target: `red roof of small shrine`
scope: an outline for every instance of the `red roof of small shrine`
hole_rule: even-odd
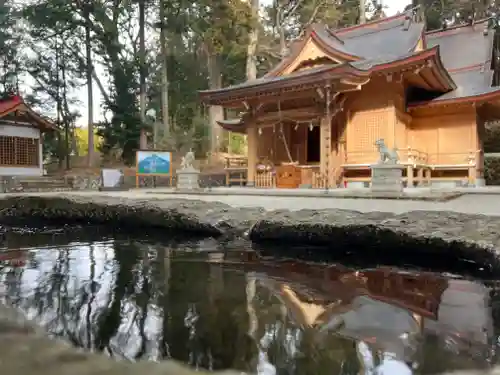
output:
[[[20,96],[16,95],[11,97],[3,99],[0,99],[0,120],[5,117],[11,114],[15,114],[16,112],[20,112],[24,113],[33,121],[33,125],[42,130],[52,130],[57,129],[56,125],[51,121],[43,117],[31,109],[24,101]]]

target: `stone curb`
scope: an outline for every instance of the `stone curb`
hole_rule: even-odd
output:
[[[412,194],[404,193],[400,194],[386,193],[373,193],[360,191],[356,192],[347,192],[340,194],[338,190],[333,189],[328,191],[324,190],[295,190],[283,191],[277,190],[264,192],[258,189],[248,189],[244,190],[212,188],[213,189],[205,189],[185,191],[173,189],[166,191],[147,191],[146,194],[180,195],[188,194],[202,196],[225,196],[229,195],[238,196],[262,196],[262,195],[274,197],[305,198],[334,199],[375,199],[416,201],[433,202],[447,202],[453,200],[462,196],[467,193],[459,192],[430,192],[426,194]]]
[[[373,255],[373,260],[393,259],[402,258],[401,251],[405,251],[405,256],[425,256],[434,260],[437,264],[441,263],[444,269],[454,260],[463,260],[470,263],[475,263],[484,269],[484,275],[488,277],[500,274],[500,218],[481,215],[472,215],[450,212],[415,211],[398,215],[378,212],[363,213],[355,211],[339,210],[303,210],[294,212],[285,211],[272,213],[255,223],[248,234],[253,243],[279,243],[288,245],[305,244],[328,248],[331,252],[337,249],[350,250],[364,255]]]
[[[363,213],[345,210],[307,210],[291,211],[285,210],[267,211],[262,208],[236,208],[222,203],[177,199],[134,199],[95,195],[60,194],[56,195],[21,195],[0,197],[0,223],[15,218],[39,219],[47,222],[62,223],[102,224],[122,229],[137,229],[141,231],[159,229],[168,233],[232,238],[243,236],[258,244],[272,242],[282,245],[313,245],[325,248],[329,251],[363,250],[363,254],[391,257],[399,257],[404,249],[406,255],[416,254],[432,258],[446,266],[449,259],[460,259],[477,264],[484,268],[485,276],[500,272],[500,217],[464,214],[452,212],[415,211],[397,215],[379,212]]]

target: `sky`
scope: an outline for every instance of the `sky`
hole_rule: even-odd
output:
[[[87,110],[88,106],[87,93],[86,86],[83,86],[77,91],[75,96],[78,98],[82,105],[78,107],[82,115],[77,121],[77,125],[82,126],[86,126],[88,122]],[[399,12],[403,11],[406,5],[410,3],[408,0],[381,0],[384,7],[384,10],[387,16],[391,16]],[[100,94],[98,86],[93,82],[94,104],[94,121],[98,122],[103,119],[101,108],[101,104],[102,98]],[[99,67],[95,67],[98,74],[99,72]],[[266,0],[261,1],[265,4]]]

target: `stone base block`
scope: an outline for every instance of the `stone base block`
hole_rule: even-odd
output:
[[[182,190],[193,190],[200,189],[199,180],[200,171],[196,170],[192,168],[187,168],[189,169],[181,170],[177,171],[177,189]]]
[[[387,192],[394,193],[403,193],[402,175],[404,166],[397,164],[375,164],[371,166],[372,175],[371,184],[371,192],[383,193]]]

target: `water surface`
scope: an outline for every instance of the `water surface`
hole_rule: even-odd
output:
[[[462,279],[428,272],[374,268],[345,267],[341,265],[257,259],[251,252],[220,252],[212,240],[188,243],[141,241],[125,238],[107,237],[97,241],[66,242],[38,241],[36,246],[17,245],[11,241],[0,253],[0,294],[7,303],[13,304],[44,327],[51,335],[63,337],[77,346],[131,360],[160,360],[173,357],[197,368],[216,370],[231,368],[251,372],[306,375],[339,374],[371,374],[377,366],[394,366],[396,373],[432,374],[451,369],[487,367],[494,360],[498,333],[495,283]]]

